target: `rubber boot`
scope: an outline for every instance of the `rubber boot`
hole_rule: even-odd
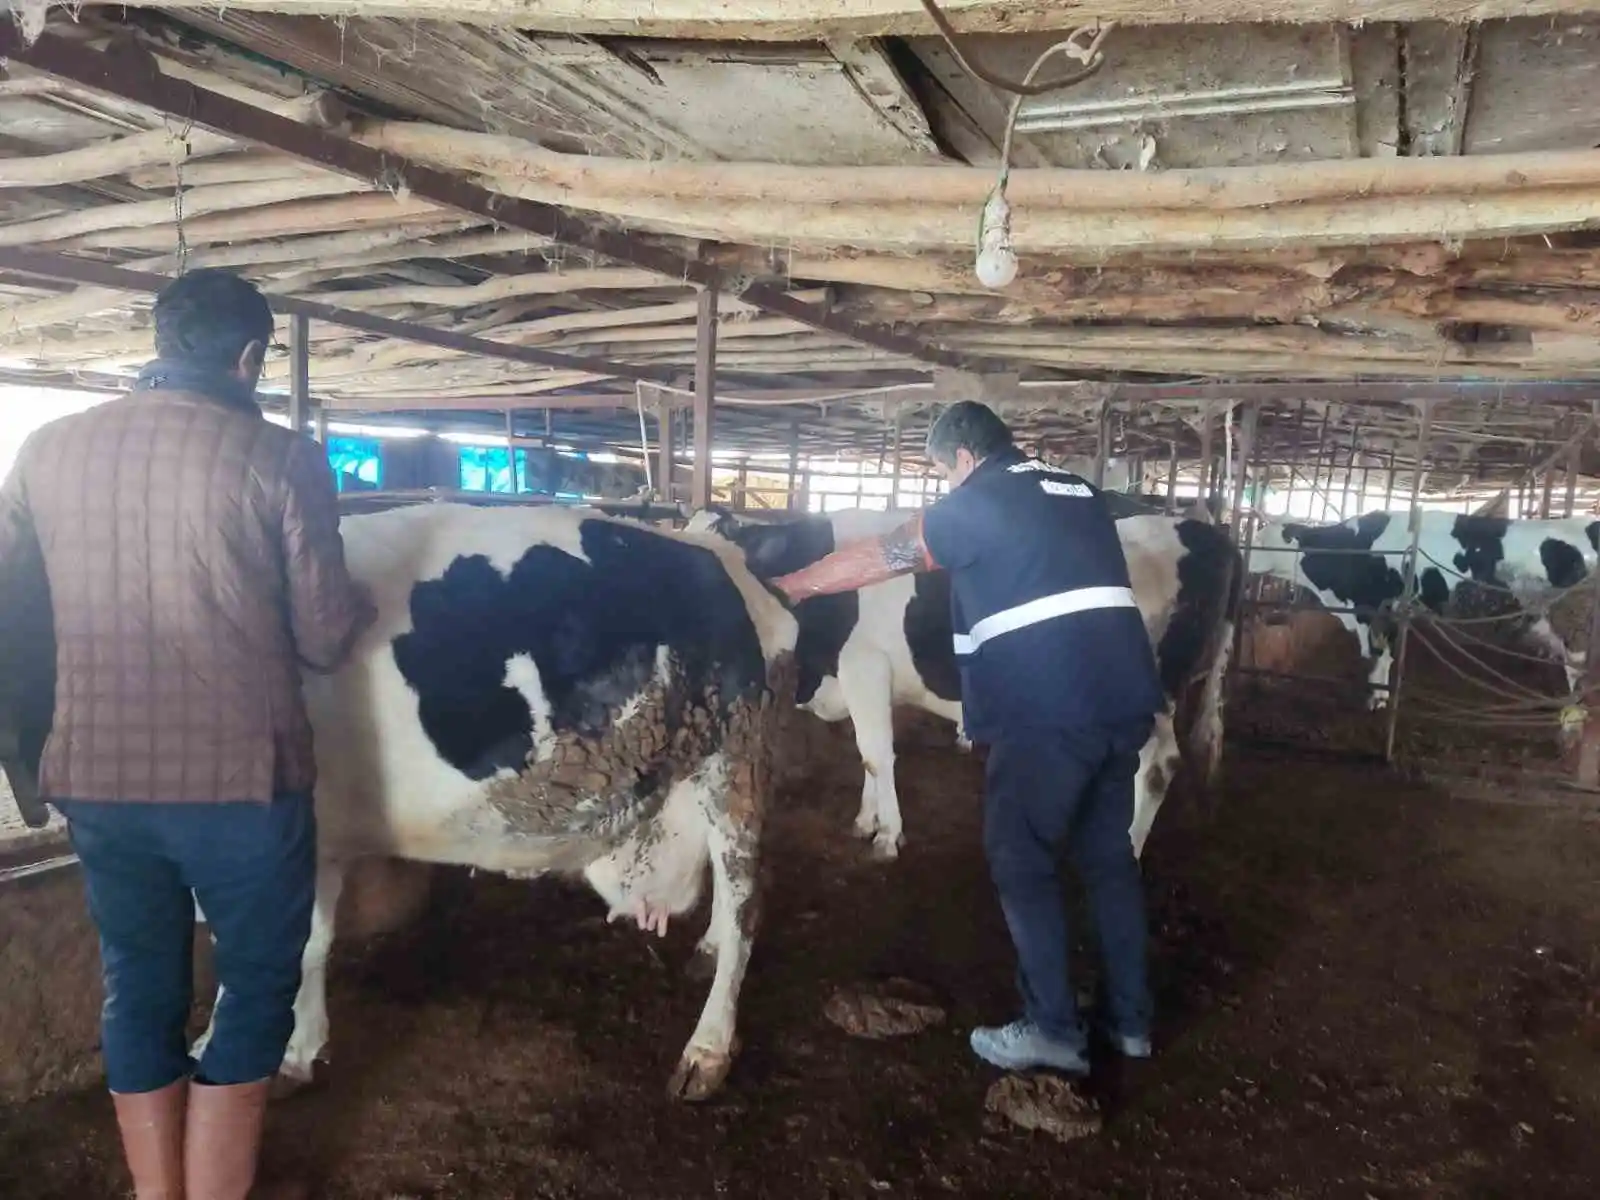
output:
[[[154,1092],[142,1093],[116,1093],[112,1095],[126,1161],[133,1179],[135,1200],[184,1200],[184,1142],[189,1080],[183,1079]]]
[[[271,1079],[246,1084],[222,1086],[195,1084],[191,1088],[185,1146],[186,1200],[296,1200],[306,1194],[304,1188],[287,1182],[271,1187],[256,1187],[255,1182],[264,1119]]]

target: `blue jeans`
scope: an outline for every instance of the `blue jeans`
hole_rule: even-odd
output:
[[[91,914],[100,936],[105,995],[102,1019],[102,1046],[110,1090],[123,1094],[155,1091],[191,1074],[208,1085],[229,1085],[267,1079],[277,1072],[294,1026],[293,1004],[300,984],[302,955],[309,936],[316,877],[314,809],[309,795],[284,795],[270,803],[158,803],[53,801],[68,820],[73,847],[82,863]],[[186,1028],[193,1002],[193,940],[197,899],[216,942],[216,970],[221,989],[211,1039],[198,1065],[189,1058]]]
[[[1129,835],[1139,754],[1154,721],[1138,721],[1108,729],[1087,728],[1022,730],[991,745],[987,765],[984,828],[985,851],[1018,958],[1020,988],[1027,1018],[1053,1039],[1082,1049],[1086,1040],[1069,971],[1070,940],[1058,859],[1064,847],[1081,875],[1097,927],[1110,1034],[1125,1037],[1149,1037],[1152,1006],[1147,975],[1147,924],[1141,876]]]

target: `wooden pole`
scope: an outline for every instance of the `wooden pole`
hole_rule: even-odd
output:
[[[1232,662],[1239,663],[1244,631],[1244,615],[1246,592],[1252,590],[1259,596],[1260,585],[1250,588],[1250,564],[1257,513],[1253,505],[1249,516],[1242,515],[1243,499],[1248,484],[1247,476],[1254,474],[1259,484],[1260,472],[1259,461],[1251,471],[1252,460],[1269,458],[1265,437],[1251,450],[1256,438],[1259,416],[1259,403],[1251,403],[1247,407],[1241,427],[1240,478],[1236,487],[1233,520],[1234,543],[1240,547],[1242,568],[1245,576],[1244,585],[1238,589],[1231,617],[1233,624]]]
[[[717,332],[718,293],[715,288],[707,287],[700,291],[697,318],[693,445],[694,463],[691,503],[695,509],[708,508],[711,502],[713,476],[712,447],[715,400],[715,367]]]
[[[1291,445],[1283,463],[1288,468],[1287,490],[1285,500],[1285,513],[1292,518],[1294,514],[1293,500],[1299,473],[1299,465],[1303,462],[1304,450],[1304,430],[1307,402],[1302,398],[1297,408]]]
[[[1103,401],[1100,406],[1097,425],[1097,433],[1096,452],[1092,482],[1097,489],[1102,488],[1104,484],[1106,461],[1110,447],[1110,410],[1109,401]]]
[[[1168,515],[1176,514],[1176,488],[1178,465],[1178,442],[1174,440],[1169,443],[1169,455],[1167,468],[1165,510]]]
[[[664,401],[660,401],[656,407],[659,436],[658,447],[657,486],[661,501],[671,504],[675,499],[673,481],[673,409]]]
[[[1391,449],[1388,453],[1387,460],[1387,475],[1384,500],[1384,512],[1390,511],[1395,481],[1395,451]]]
[[[1567,519],[1573,518],[1576,504],[1576,491],[1581,448],[1581,443],[1574,443],[1569,450],[1566,465],[1564,515]]]
[[[1548,469],[1544,472],[1539,512],[1540,519],[1549,519],[1551,512],[1552,492],[1554,480],[1554,469]]]
[[[1581,787],[1593,789],[1600,785],[1600,710],[1600,654],[1592,648],[1587,656],[1582,684],[1583,704],[1586,712],[1578,755],[1577,781]],[[1600,648],[1600,588],[1596,588],[1591,618],[1588,646]]]
[[[897,409],[893,424],[893,438],[891,468],[891,490],[888,508],[892,511],[898,508],[903,459],[903,409]]]
[[[801,499],[797,489],[797,481],[799,477],[800,431],[800,423],[797,417],[791,419],[790,426],[789,457],[787,474],[788,478],[788,493],[786,499],[786,508],[790,511],[803,511],[803,503],[796,503]]]
[[[1422,401],[1411,497],[1410,522],[1411,539],[1403,570],[1402,605],[1397,642],[1391,663],[1388,699],[1388,718],[1383,761],[1392,762],[1396,737],[1405,657],[1410,625],[1410,608],[1416,573],[1416,566],[1422,514],[1420,499],[1427,449],[1431,438],[1432,402]]]
[[[1353,470],[1356,451],[1356,446],[1360,430],[1359,421],[1352,429],[1348,454],[1346,458],[1345,473],[1342,483],[1338,513],[1339,520],[1343,521],[1347,517],[1348,501],[1351,484],[1353,480]]]
[[[1245,409],[1240,425],[1239,443],[1237,449],[1237,476],[1233,481],[1233,487],[1229,518],[1236,546],[1242,544],[1240,520],[1247,483],[1247,465],[1252,459],[1259,406],[1250,403]]]
[[[1211,405],[1207,403],[1201,409],[1201,441],[1198,501],[1215,515],[1210,503],[1211,471],[1213,464],[1212,454],[1213,444],[1212,415]]]
[[[297,433],[305,433],[310,405],[309,370],[310,335],[309,318],[302,314],[295,314],[290,317],[289,339],[290,351],[290,392],[288,414],[291,429]]]
[[[1313,494],[1313,502],[1320,498],[1322,503],[1321,520],[1326,521],[1331,507],[1328,494],[1331,490],[1332,473],[1331,462],[1326,486],[1321,483],[1321,469],[1326,456],[1328,437],[1333,420],[1333,408],[1325,410],[1319,437],[1315,461],[1313,465],[1311,481]]]
[[[325,406],[319,404],[314,407],[313,430],[313,435],[318,442],[326,447],[328,440],[328,414]]]
[[[508,457],[508,480],[509,494],[518,495],[517,455],[517,441],[514,420],[514,412],[508,409],[505,413],[505,434]]]

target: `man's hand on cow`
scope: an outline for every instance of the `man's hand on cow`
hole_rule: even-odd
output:
[[[881,536],[850,541],[809,566],[770,581],[794,604],[812,597],[860,589],[908,573],[937,569],[923,539],[921,514],[918,513],[899,528]]]

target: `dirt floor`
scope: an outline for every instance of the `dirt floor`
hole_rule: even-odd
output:
[[[860,773],[842,729],[826,777],[782,798],[768,847],[768,910],[741,1010],[744,1050],[725,1093],[704,1108],[669,1102],[663,1088],[705,994],[681,972],[699,927],[686,922],[660,945],[600,919],[597,900],[571,887],[452,877],[420,926],[345,952],[333,974],[333,1059],[321,1084],[277,1107],[269,1152],[275,1163],[315,1172],[327,1197],[396,1200],[459,1198],[1015,1196],[1106,1197],[1595,1197],[1600,1180],[1600,824],[1568,814],[1457,801],[1374,768],[1232,746],[1226,792],[1212,817],[1175,799],[1159,821],[1146,861],[1155,907],[1160,1016],[1157,1059],[1095,1081],[1109,1114],[1103,1134],[1068,1145],[996,1125],[983,1103],[994,1074],[970,1058],[964,1038],[973,1023],[1012,1015],[1010,951],[979,854],[979,761],[952,750],[948,728],[930,724],[902,742],[901,787],[910,844],[898,865],[874,866],[848,834]],[[114,1138],[104,1097],[90,1089],[0,1109],[0,1197],[77,1200],[117,1195]],[[823,1018],[834,988],[892,975],[924,985],[950,1009],[946,1024],[903,1041],[853,1041]]]

